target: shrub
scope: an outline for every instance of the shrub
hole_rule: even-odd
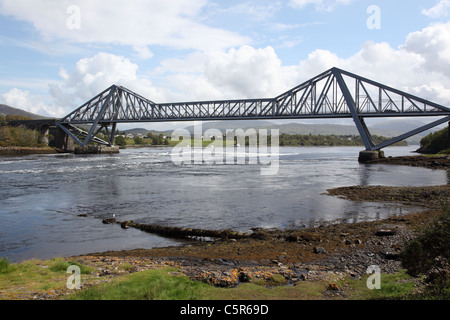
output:
[[[435,267],[440,267],[441,267],[442,261],[449,262],[450,254],[450,209],[447,204],[443,204],[441,213],[434,219],[419,233],[418,237],[407,244],[402,252],[401,257],[403,266],[407,269],[410,275],[417,275],[425,273]],[[441,261],[438,266],[437,265],[437,261]]]
[[[18,127],[2,126],[0,129],[0,147],[8,147],[12,146],[25,147],[37,147],[41,146],[40,139],[41,135],[35,130],[30,129],[22,127]]]
[[[141,145],[145,144],[145,142],[143,138],[139,137],[135,137],[134,139],[134,143],[137,145]]]

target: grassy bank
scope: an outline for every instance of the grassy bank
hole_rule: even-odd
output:
[[[345,299],[354,300],[402,298],[415,292],[414,279],[402,270],[393,275],[380,275],[383,282],[382,290],[368,290],[366,283],[368,276],[355,280],[350,277],[334,281],[307,281],[301,282],[294,286],[286,286],[284,278],[275,276],[267,280],[253,280],[233,288],[222,288],[191,279],[179,272],[179,268],[171,267],[166,267],[131,273],[125,273],[129,265],[118,265],[117,269],[122,269],[125,275],[100,280],[95,275],[95,269],[91,266],[76,264],[81,267],[83,290],[68,290],[66,284],[69,276],[66,272],[68,266],[75,263],[59,258],[46,261],[34,260],[16,264],[9,264],[2,259],[0,273],[0,298],[8,300],[13,299],[58,299],[81,300],[275,300],[306,300],[343,299],[342,292],[346,292]]]

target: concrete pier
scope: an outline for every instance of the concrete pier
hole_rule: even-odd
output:
[[[385,158],[385,156],[384,151],[380,150],[373,151],[369,151],[365,150],[366,151],[361,151],[359,154],[359,162],[362,163],[367,162],[372,160],[376,160]]]
[[[112,147],[101,145],[92,145],[94,146],[79,147],[75,147],[74,152],[76,154],[112,154],[119,153],[119,147],[115,146],[110,146]]]

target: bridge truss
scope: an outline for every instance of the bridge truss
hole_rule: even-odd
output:
[[[112,146],[118,123],[141,122],[208,121],[214,120],[289,119],[346,118],[352,118],[361,136],[366,149],[371,151],[378,150],[444,123],[450,121],[450,109],[446,107],[337,68],[332,68],[286,92],[274,98],[167,103],[155,103],[123,87],[114,85],[99,94],[68,115],[58,121],[57,125],[81,146],[85,146],[91,141]],[[376,145],[365,123],[364,118],[379,118],[382,117],[437,117],[431,123],[401,135],[381,144]],[[96,134],[102,130],[106,131],[107,141],[96,138]],[[90,129],[82,130],[86,126],[90,126]]]

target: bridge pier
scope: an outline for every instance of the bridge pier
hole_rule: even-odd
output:
[[[360,152],[358,161],[361,163],[363,163],[368,162],[372,160],[376,160],[385,158],[385,156],[384,151],[380,150],[370,151],[366,150]]]

